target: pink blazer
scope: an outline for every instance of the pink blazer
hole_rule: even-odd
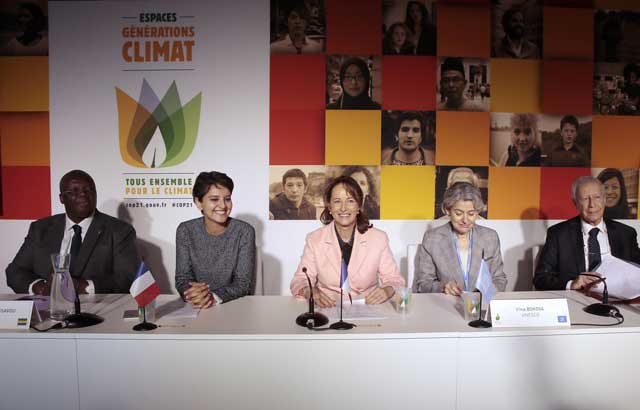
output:
[[[348,268],[349,285],[353,296],[361,295],[365,296],[377,286],[405,286],[405,281],[400,273],[390,249],[387,236],[383,231],[370,227],[365,234],[360,234],[356,228],[352,253]],[[333,222],[307,235],[304,251],[301,261],[290,285],[291,292],[295,296],[300,296],[303,288],[309,284],[301,268],[305,267],[313,285],[317,283],[320,289],[330,295],[340,293],[341,252],[334,226]]]

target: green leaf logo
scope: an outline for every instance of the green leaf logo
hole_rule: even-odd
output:
[[[201,105],[201,92],[182,106],[175,80],[160,100],[144,78],[138,101],[119,88],[115,86],[118,112],[119,134],[119,143],[121,156],[124,162],[132,166],[142,168],[163,168],[177,165],[183,162],[191,155],[196,142],[199,125]]]

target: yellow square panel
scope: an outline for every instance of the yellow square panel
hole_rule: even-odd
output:
[[[541,60],[514,59],[501,59],[491,59],[491,112],[522,112],[537,113],[541,112]]]
[[[540,168],[536,167],[489,167],[489,186],[488,190],[490,193],[489,199],[488,214],[489,219],[539,219],[540,189]]]
[[[50,158],[49,119],[49,112],[20,112],[18,113],[0,113],[0,146],[1,162],[2,166],[50,166]]]
[[[325,165],[345,165],[349,164],[366,165],[376,165],[381,163],[381,115],[379,110],[326,110],[325,142]]]
[[[435,166],[406,167],[398,166],[382,166],[381,172],[380,193],[381,202],[380,206],[381,214],[381,219],[434,219],[435,190]]]
[[[22,112],[26,111],[35,112],[49,111],[49,90],[48,67],[48,57],[44,56],[27,56],[25,57],[0,57],[0,102],[0,111],[7,112]]]

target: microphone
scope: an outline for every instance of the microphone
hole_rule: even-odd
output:
[[[618,308],[609,304],[608,301],[608,291],[606,282],[606,278],[594,274],[582,273],[582,275],[597,278],[603,283],[604,289],[602,295],[602,303],[595,303],[585,307],[583,310],[588,313],[595,315],[607,317],[622,317]]]
[[[308,312],[303,313],[297,317],[296,322],[299,326],[306,327],[310,330],[315,327],[319,327],[327,324],[329,320],[323,313],[315,312],[314,307],[313,287],[312,287],[310,278],[308,276],[306,267],[303,267],[302,270],[306,277],[308,282],[310,292]]]

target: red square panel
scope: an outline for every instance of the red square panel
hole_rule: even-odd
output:
[[[564,114],[569,112],[576,114],[590,114],[592,110],[592,98],[593,64],[591,61],[543,61],[542,72],[542,111],[549,114]]]
[[[543,16],[544,26],[543,34],[544,56],[545,60],[557,59],[566,60],[593,60],[594,17],[594,13],[592,9],[585,9],[550,7],[545,7]],[[571,20],[571,24],[566,23]]]
[[[577,215],[577,211],[571,197],[571,186],[574,180],[581,176],[591,175],[591,168],[541,168],[540,205],[540,219],[567,219]]]
[[[325,90],[326,64],[324,55],[270,55],[270,110],[312,110],[325,109]]]
[[[293,164],[316,165],[323,165],[325,156],[325,132],[325,110],[306,111],[294,110],[270,110],[270,165],[289,165]]]
[[[382,70],[384,74],[384,80],[382,88],[383,100],[383,109],[398,110],[425,110],[430,111],[435,110],[436,78],[436,57],[384,56],[382,62]]]
[[[465,4],[478,5],[482,5],[489,4],[489,0],[441,0],[440,3],[453,4]]]
[[[490,57],[491,39],[491,14],[489,5],[470,6],[472,5],[442,3],[438,4],[437,27],[438,32],[437,45],[438,56],[477,57]]]
[[[50,175],[50,168],[45,166],[8,166],[2,168],[3,213],[0,219],[36,219],[51,215],[51,198]]]
[[[544,6],[568,7],[575,8],[594,8],[594,0],[544,0],[543,3]]]
[[[326,5],[327,35],[327,54],[380,55],[382,48],[382,0],[327,0]]]

